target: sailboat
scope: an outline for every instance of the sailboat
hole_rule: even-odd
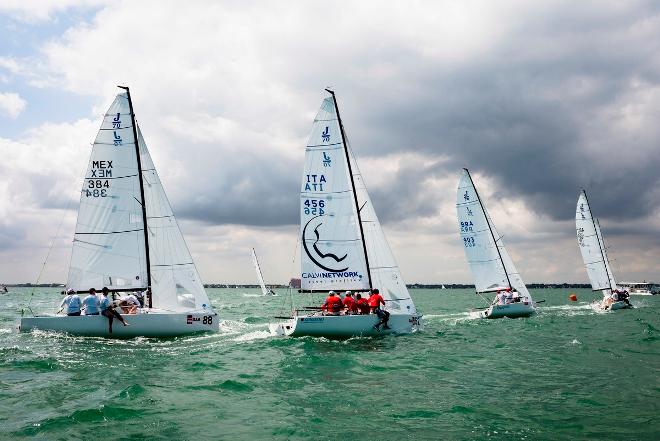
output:
[[[460,230],[460,235],[468,263],[475,282],[476,293],[481,294],[497,292],[501,293],[506,292],[511,294],[510,299],[513,301],[501,302],[495,301],[487,309],[478,311],[477,317],[493,319],[505,317],[514,318],[531,316],[535,311],[535,305],[533,300],[505,247],[502,238],[498,233],[475,187],[468,169],[464,168],[458,185],[456,206]]]
[[[112,294],[141,291],[147,292],[144,308],[136,315],[123,315],[130,326],[114,326],[112,337],[161,337],[220,330],[218,316],[212,308],[136,121],[129,88],[120,86],[125,91],[118,94],[105,115],[93,146],[81,193],[78,215],[67,282],[67,287],[85,295],[91,287],[100,293],[102,287],[107,287]],[[108,319],[103,316],[51,316],[22,317],[19,330],[26,332],[34,329],[60,331],[76,335],[108,336]]]
[[[300,225],[301,255],[300,282],[302,292],[352,291],[366,296],[374,288],[378,288],[386,303],[385,309],[390,313],[389,329],[377,330],[375,326],[379,320],[376,315],[324,315],[318,311],[311,313],[307,310],[294,310],[287,321],[270,324],[272,334],[286,336],[300,336],[305,335],[331,337],[367,336],[389,333],[408,333],[417,329],[421,319],[406,287],[381,227],[345,133],[334,92],[326,89],[330,96],[325,98],[315,118],[306,150],[300,197],[301,221]]]
[[[263,295],[266,296],[270,295],[271,296],[275,296],[277,295],[272,289],[267,287],[265,284],[262,273],[256,253],[255,249],[252,247],[252,257],[259,284]]]
[[[598,310],[612,310],[632,308],[626,297],[619,300],[619,290],[611,269],[598,220],[593,217],[585,190],[582,190],[578,199],[576,213],[576,227],[578,243],[584,263],[593,291],[602,291],[603,299],[594,305]],[[626,294],[621,291],[622,296]]]

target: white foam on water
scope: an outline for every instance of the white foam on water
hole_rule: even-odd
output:
[[[259,331],[254,331],[239,335],[238,337],[232,339],[231,341],[238,342],[247,342],[275,337],[267,330],[257,330]]]

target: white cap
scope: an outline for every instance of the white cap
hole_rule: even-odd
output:
[[[345,291],[345,293],[343,294],[348,295],[352,295],[352,292],[350,291]]]
[[[71,294],[75,293],[75,290],[71,288],[69,288],[66,292],[67,294]]]
[[[335,291],[331,290],[331,292],[330,290],[328,294],[336,294]]]

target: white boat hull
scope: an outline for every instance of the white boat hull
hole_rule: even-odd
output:
[[[338,316],[322,315],[297,316],[285,322],[269,324],[271,334],[279,336],[311,336],[335,338],[344,338],[356,336],[373,336],[389,334],[404,334],[416,331],[421,326],[421,316],[409,314],[391,314],[388,323],[389,329],[375,330],[374,326],[379,322],[379,318],[373,314],[367,315],[342,315]]]
[[[593,304],[595,309],[602,311],[606,311],[610,310],[611,311],[623,309],[629,309],[633,306],[623,301],[614,302],[608,305],[604,302],[600,302],[596,302]]]
[[[535,313],[535,309],[533,305],[529,303],[510,303],[512,304],[498,305],[493,305],[487,309],[480,311],[479,314],[480,318],[495,319],[507,317],[510,318],[529,317]]]
[[[113,319],[113,333],[109,334],[108,318],[100,315],[94,316],[48,316],[26,317],[21,318],[20,327],[20,332],[28,332],[35,330],[62,332],[73,335],[121,338],[128,338],[140,336],[149,337],[170,337],[203,332],[219,332],[219,318],[217,313],[209,311],[184,313],[152,312],[130,315],[126,314],[122,315],[130,326],[125,326],[117,319]]]

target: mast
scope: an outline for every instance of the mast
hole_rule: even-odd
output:
[[[148,231],[144,185],[142,172],[141,155],[140,156],[137,128],[129,87],[125,86],[117,86],[126,91],[129,106],[129,110],[131,117],[135,146],[136,155],[140,188],[142,214],[145,250],[147,277],[147,289],[151,289],[151,271],[149,247]],[[148,303],[149,308],[152,308],[152,300],[153,294],[147,296],[149,304]]]
[[[341,136],[347,163],[353,195],[354,202],[357,214],[360,234],[364,253],[368,279],[369,289],[373,289],[371,274],[363,228],[359,205],[358,203],[350,158],[346,141],[344,129],[334,91],[328,89],[324,89],[332,95],[334,105],[339,123]]]
[[[481,199],[472,179],[469,170],[466,168],[464,168],[465,172],[466,172],[475,191],[476,196],[486,220],[490,233],[496,247],[500,261],[501,261],[505,274],[510,289],[513,289],[509,277],[505,264],[502,258],[500,250],[495,237],[489,220],[482,203]]]
[[[606,274],[608,279],[608,283],[610,287],[610,291],[613,291],[609,274],[606,261],[607,258],[604,251],[604,243],[600,240],[602,240],[599,233],[599,228],[597,228],[595,220],[589,204],[587,195],[585,190],[582,188],[582,193],[584,194],[587,205],[589,209],[589,212],[597,239],[599,245],[599,249],[601,253],[601,257],[604,264],[606,268]]]

